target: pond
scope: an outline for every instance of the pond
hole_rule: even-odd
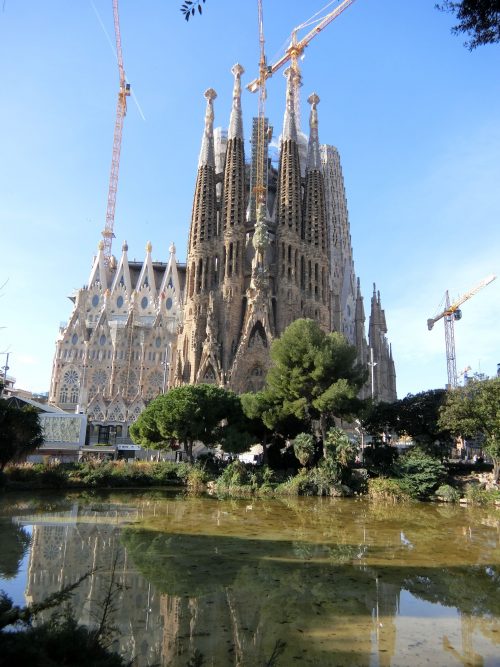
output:
[[[91,571],[72,597],[73,612],[81,624],[94,625],[101,614],[105,592],[112,586],[111,624],[115,629],[114,648],[137,665],[186,666],[195,654],[203,656],[203,667],[245,667],[307,665],[318,667],[450,665],[500,666],[500,510],[430,504],[393,505],[373,504],[366,500],[306,498],[259,500],[222,500],[152,491],[135,493],[36,495],[4,494],[0,501],[0,586],[19,604],[37,602]]]

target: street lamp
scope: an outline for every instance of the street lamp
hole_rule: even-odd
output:
[[[10,354],[9,352],[2,352],[4,353],[0,353],[0,354],[4,354],[6,358],[4,367],[3,368],[3,386],[0,392],[0,396],[4,391],[7,386],[7,372],[9,369],[8,363]]]
[[[162,363],[164,368],[163,383],[163,389],[162,393],[165,394],[167,385],[168,372],[170,367],[171,353],[171,342],[169,342],[165,350],[165,359]]]
[[[372,401],[374,398],[374,368],[377,364],[377,362],[374,362],[373,355],[373,347],[370,347],[370,361],[368,365],[371,369],[371,395]]]

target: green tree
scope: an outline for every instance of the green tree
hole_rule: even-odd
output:
[[[484,441],[483,448],[493,460],[494,466],[494,480],[498,483],[500,475],[500,378],[496,377],[490,380],[470,382],[463,387],[459,387],[448,392],[444,404],[441,409],[439,421],[441,428],[447,429],[455,435],[461,435],[467,438],[482,437]]]
[[[170,449],[177,442],[181,443],[190,461],[193,460],[192,448],[195,441],[199,441],[209,448],[219,443],[226,451],[237,452],[247,449],[251,439],[248,433],[248,422],[244,415],[239,397],[232,392],[213,385],[202,384],[198,385],[187,385],[175,388],[153,400],[130,428],[130,433],[134,442],[155,449]]]
[[[336,417],[348,418],[358,413],[362,404],[357,395],[367,376],[367,371],[356,363],[356,349],[339,333],[325,334],[315,321],[308,319],[300,319],[293,322],[283,333],[281,337],[273,342],[270,353],[272,365],[267,375],[265,393],[271,407],[264,416],[268,426],[272,428],[281,421],[291,416],[310,426],[313,420],[319,420],[323,437],[325,436],[328,424]]]
[[[500,0],[461,0],[459,3],[451,0],[445,0],[440,4],[435,5],[438,9],[455,14],[460,23],[452,28],[452,32],[456,34],[464,33],[470,35],[471,39],[464,44],[471,50],[481,45],[492,43],[496,43],[500,41]]]
[[[0,471],[2,471],[8,463],[19,461],[43,444],[43,432],[36,412],[32,407],[20,408],[9,405],[8,401],[0,399]]]
[[[398,479],[399,486],[413,498],[418,499],[426,499],[432,492],[436,490],[445,477],[445,469],[441,463],[431,456],[418,448],[410,451],[396,461],[393,466],[394,473]]]
[[[338,463],[345,469],[354,463],[356,457],[357,449],[357,445],[350,441],[345,431],[339,428],[331,428],[327,433],[324,443],[324,452],[325,458],[329,458]]]
[[[448,451],[452,441],[451,434],[449,430],[441,426],[439,420],[439,411],[446,397],[446,392],[443,388],[421,392],[415,395],[409,394],[404,398],[392,403],[380,403],[372,406],[364,421],[365,428],[374,434],[390,431],[400,435],[409,435],[417,445],[429,453],[443,458]]]
[[[293,447],[294,453],[301,465],[305,467],[312,461],[315,451],[315,442],[313,436],[307,433],[300,433],[295,438],[293,442]]]

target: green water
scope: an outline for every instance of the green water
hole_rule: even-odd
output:
[[[486,666],[500,665],[500,510],[425,504],[402,506],[372,504],[364,500],[301,498],[289,500],[222,501],[212,498],[190,498],[157,491],[131,494],[36,496],[4,495],[0,502],[0,585],[19,602],[37,602],[90,570],[95,570],[79,587],[72,601],[74,612],[81,623],[96,624],[113,571],[113,608],[111,622],[115,629],[114,648],[140,665],[185,666],[196,651],[203,656],[203,667],[259,667],[269,664],[274,652],[276,666],[365,666],[461,665]]]

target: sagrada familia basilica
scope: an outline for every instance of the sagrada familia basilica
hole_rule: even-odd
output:
[[[151,243],[147,244],[143,263],[129,261],[127,243],[123,243],[121,258],[106,260],[102,241],[95,257],[87,284],[76,292],[70,321],[60,329],[54,358],[49,401],[67,411],[87,413],[92,428],[110,428],[121,437],[152,398],[172,387],[187,383],[215,383],[240,393],[261,389],[270,363],[269,346],[294,319],[305,318],[315,319],[325,331],[340,331],[357,350],[359,360],[372,370],[363,395],[386,401],[396,400],[396,376],[384,311],[375,284],[371,300],[367,339],[365,329],[365,314],[359,279],[355,275],[346,198],[338,149],[319,142],[318,95],[309,96],[310,113],[308,138],[298,128],[292,69],[288,73],[286,104],[277,170],[267,155],[272,129],[265,120],[264,151],[257,151],[259,119],[253,121],[251,161],[245,159],[241,97],[242,66],[236,65],[232,70],[234,77],[233,99],[227,132],[214,127],[215,90],[207,89],[205,121],[195,187],[186,264],[178,263],[173,244],[167,262],[153,261]],[[267,195],[264,203],[255,196],[258,169],[265,174]]]

